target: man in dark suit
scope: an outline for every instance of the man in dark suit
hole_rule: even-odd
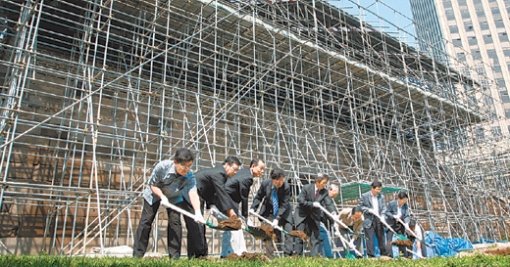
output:
[[[378,181],[371,182],[371,190],[362,194],[359,201],[359,205],[363,211],[365,218],[363,225],[367,241],[366,244],[368,257],[375,257],[375,250],[374,235],[377,236],[378,246],[382,255],[389,256],[386,248],[384,236],[384,228],[382,223],[379,218],[384,219],[384,215],[386,211],[386,207],[383,195],[381,194],[382,188],[382,183]]]
[[[253,212],[258,209],[261,204],[262,204],[259,214],[264,217],[272,221],[275,226],[277,225],[283,227],[284,230],[290,232],[292,229],[292,216],[289,203],[290,191],[290,186],[285,181],[285,174],[283,170],[279,169],[273,169],[270,174],[271,180],[263,180],[253,201],[250,211]],[[292,254],[293,245],[292,242],[286,242],[284,248],[284,252],[287,256]],[[268,240],[266,243],[266,252],[270,257],[274,251],[272,240]]]
[[[319,174],[315,179],[315,183],[303,186],[298,197],[298,205],[295,212],[295,219],[296,229],[303,231],[310,237],[311,244],[312,246],[310,256],[316,256],[319,254],[322,240],[320,238],[320,226],[321,218],[325,215],[320,208],[320,206],[325,207],[329,212],[336,216],[335,206],[332,200],[328,195],[328,191],[325,188],[329,180],[328,176],[324,174]],[[303,240],[298,239],[296,243],[296,253],[303,255]]]
[[[254,177],[260,177],[263,175],[265,168],[265,164],[263,160],[256,158],[251,161],[250,168],[242,169],[233,177],[227,180],[225,184],[225,189],[228,194],[237,205],[241,204],[241,214],[246,218],[248,218],[248,198]],[[221,257],[225,257],[233,253],[240,255],[246,251],[246,247],[242,230],[235,231],[224,231],[223,233]]]
[[[215,206],[223,213],[232,218],[237,216],[237,205],[229,196],[225,189],[225,183],[227,179],[234,176],[238,171],[241,165],[241,163],[237,157],[229,156],[225,160],[222,166],[218,166],[213,168],[209,168],[198,171],[195,176],[196,178],[198,194],[202,203],[202,208],[205,203],[209,207]],[[205,236],[205,225],[198,225],[199,230],[202,238],[196,246],[196,249],[188,252],[193,257],[203,257],[208,255],[208,247]]]
[[[319,250],[322,256],[329,258],[334,258],[334,253],[333,253],[331,241],[332,241],[330,233],[332,229],[337,229],[338,226],[336,226],[334,221],[328,216],[323,216],[321,221],[320,228],[320,237],[322,241]],[[332,200],[335,206],[335,210],[337,210],[335,200],[339,193],[339,189],[338,185],[334,184],[330,184],[328,190],[328,195]]]
[[[408,200],[408,194],[404,191],[400,191],[397,195],[397,199],[389,202],[386,209],[385,215],[386,221],[397,233],[404,234],[405,232],[405,226],[401,224],[398,220],[399,219],[409,226],[410,218],[409,209],[407,204]],[[388,230],[386,238],[387,244],[387,249],[390,254],[392,254],[392,244],[393,232],[389,231]],[[405,255],[407,254],[404,247],[399,247],[399,250]]]

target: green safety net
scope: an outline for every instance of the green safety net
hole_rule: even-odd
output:
[[[358,200],[362,194],[370,190],[371,189],[370,182],[353,182],[345,184],[341,185],[340,193],[336,199],[338,201],[342,201],[344,202],[354,200]],[[382,193],[386,195],[402,190],[404,188],[389,185],[388,187],[383,184]]]

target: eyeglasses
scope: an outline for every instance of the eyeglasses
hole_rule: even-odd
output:
[[[230,168],[234,171],[236,172],[239,171],[240,167],[237,165],[230,165]]]
[[[187,162],[185,163],[180,163],[176,164],[181,168],[186,169],[191,169],[193,162]]]

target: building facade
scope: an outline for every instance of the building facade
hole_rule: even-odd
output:
[[[446,39],[445,44],[446,52],[452,56],[449,63],[452,67],[457,68],[460,72],[477,80],[487,89],[486,95],[479,96],[477,100],[488,105],[494,104],[495,108],[489,119],[489,123],[480,126],[475,133],[479,138],[487,138],[504,141],[504,136],[508,136],[510,131],[510,99],[509,95],[510,79],[510,44],[508,35],[510,31],[510,22],[509,18],[510,0],[410,0],[414,18],[416,22],[417,35],[427,42],[423,47],[432,47],[436,40],[431,37],[440,35]],[[436,25],[440,26],[440,32],[436,33],[437,29]]]
[[[420,22],[415,24],[418,43],[420,50],[425,52],[425,53],[439,62],[443,63],[447,63],[447,59],[443,34],[441,30],[441,27],[437,18],[438,13],[434,4],[433,1],[420,1],[410,0],[411,9],[414,19]]]

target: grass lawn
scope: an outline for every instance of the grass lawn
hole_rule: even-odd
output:
[[[178,260],[170,260],[167,258],[145,258],[141,259],[127,258],[95,258],[73,257],[45,256],[0,256],[0,266],[7,266],[11,267],[20,266],[35,266],[39,267],[60,266],[119,266],[147,267],[166,266],[207,266],[230,267],[281,266],[341,266],[346,267],[393,266],[397,267],[412,266],[498,266],[505,267],[510,266],[510,256],[478,256],[458,258],[438,258],[419,260],[398,259],[390,260],[383,260],[363,259],[359,260],[337,259],[313,258],[279,258],[268,261],[252,260],[234,260],[212,259],[205,260],[201,259],[191,260],[184,259]]]

